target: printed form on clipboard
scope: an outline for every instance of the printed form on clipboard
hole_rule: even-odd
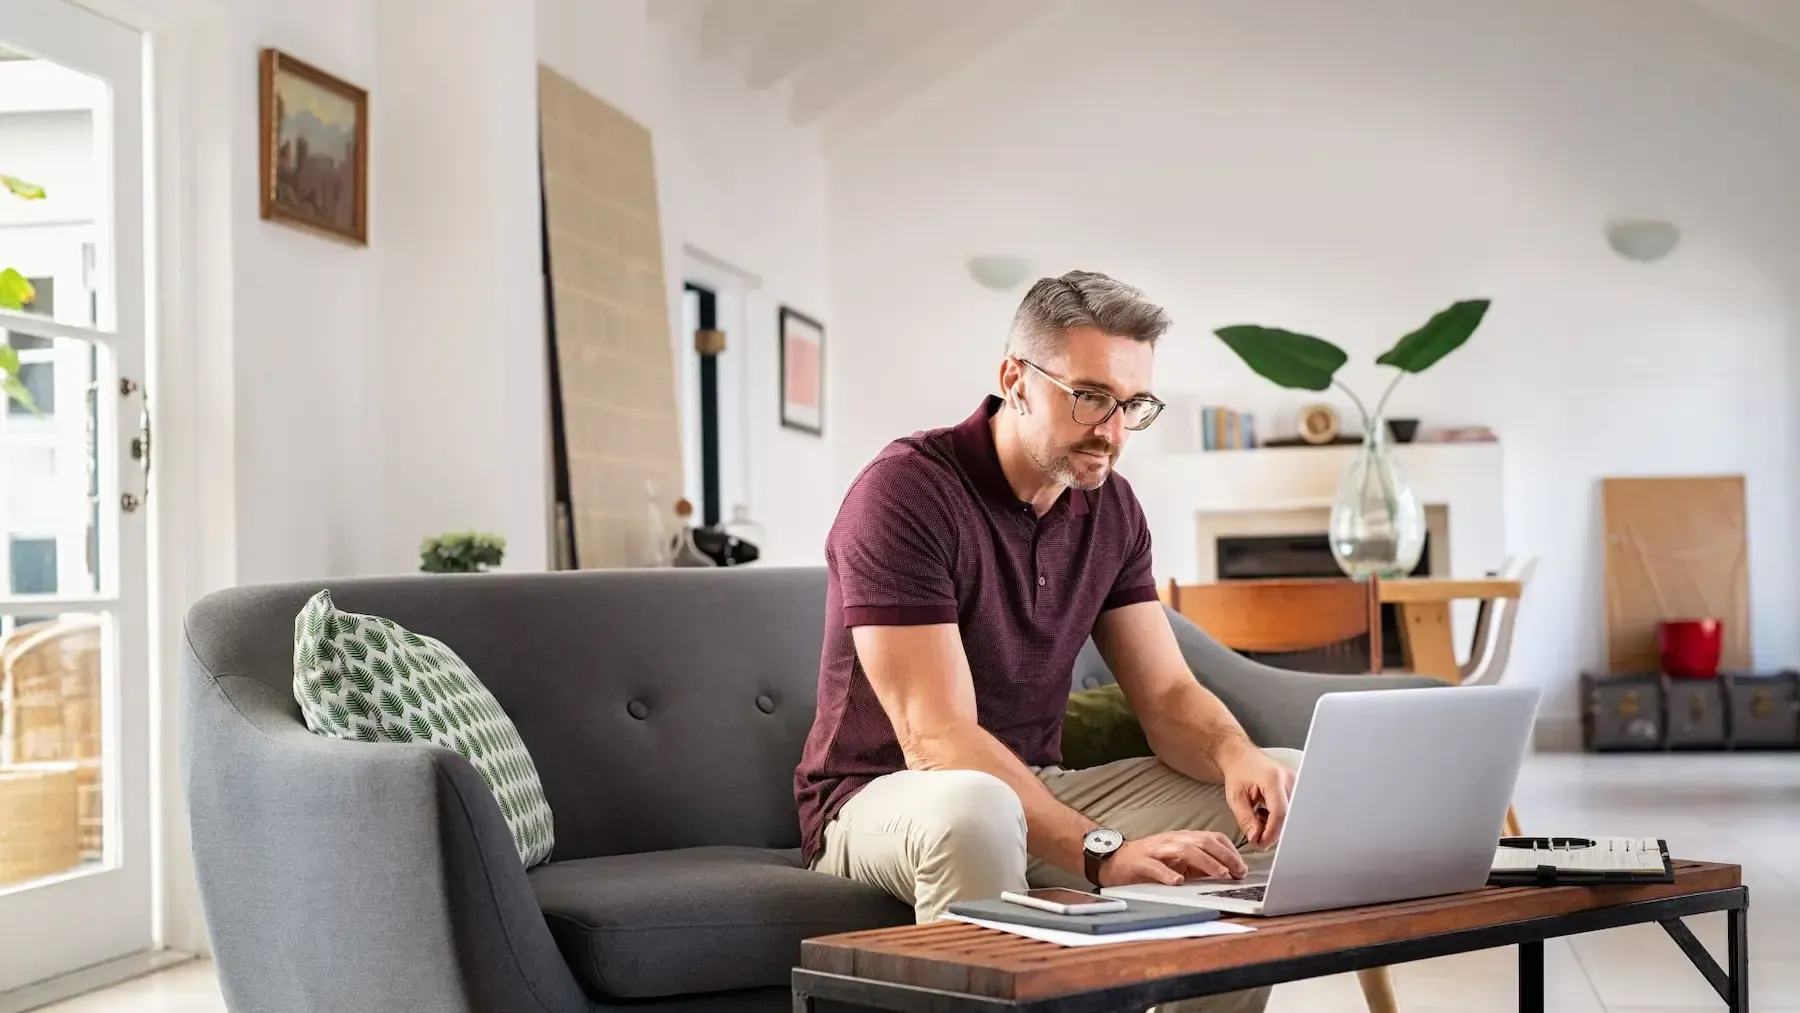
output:
[[[1589,885],[1615,883],[1672,883],[1676,880],[1665,840],[1657,838],[1621,837],[1501,837],[1489,878],[1490,885]]]

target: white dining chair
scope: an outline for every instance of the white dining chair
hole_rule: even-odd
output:
[[[1539,557],[1508,557],[1497,577],[1516,580],[1521,584],[1520,597],[1483,600],[1479,607],[1473,641],[1468,661],[1460,667],[1461,685],[1491,685],[1499,682],[1504,675],[1510,656],[1518,611],[1529,583],[1539,563]]]

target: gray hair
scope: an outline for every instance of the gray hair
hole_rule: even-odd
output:
[[[1025,295],[1012,322],[1007,344],[1007,354],[1035,359],[1052,358],[1062,350],[1064,334],[1072,328],[1091,326],[1107,334],[1126,337],[1154,345],[1170,326],[1169,316],[1161,307],[1148,301],[1140,290],[1096,272],[1071,271],[1061,276],[1040,278]]]

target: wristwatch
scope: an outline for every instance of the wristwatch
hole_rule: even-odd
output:
[[[1100,872],[1103,863],[1119,850],[1125,842],[1123,835],[1118,831],[1108,828],[1097,828],[1086,833],[1083,841],[1084,855],[1084,869],[1087,879],[1097,888],[1101,887]]]

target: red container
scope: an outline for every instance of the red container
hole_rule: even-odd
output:
[[[1723,624],[1717,619],[1690,619],[1661,622],[1658,628],[1658,645],[1663,671],[1672,677],[1687,678],[1715,678],[1718,673],[1723,647]]]

